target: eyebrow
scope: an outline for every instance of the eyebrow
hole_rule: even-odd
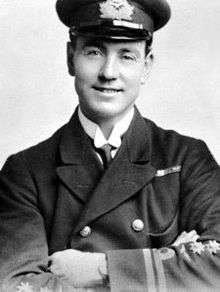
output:
[[[87,47],[96,47],[101,49],[102,50],[107,50],[105,43],[118,43],[118,41],[113,42],[115,41],[106,42],[102,40],[91,38],[92,39],[88,39],[84,40],[82,47],[84,50]],[[139,59],[141,55],[139,51],[135,48],[131,47],[131,48],[126,46],[128,45],[125,43],[124,42],[124,47],[122,47],[118,50],[122,53],[131,53],[135,54]]]
[[[132,49],[128,48],[122,48],[119,50],[123,53],[130,53],[134,54],[138,57],[140,57],[141,56],[139,51],[135,49],[131,48]]]

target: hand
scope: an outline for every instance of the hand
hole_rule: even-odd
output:
[[[198,241],[196,240],[200,237],[199,236],[195,230],[193,230],[189,232],[185,232],[185,231],[180,234],[172,245],[174,246],[178,246],[178,245],[186,243],[193,242]]]
[[[95,287],[103,285],[103,280],[101,271],[105,271],[107,275],[107,272],[105,254],[101,253],[96,253],[82,252],[77,250],[71,249],[67,249],[67,250],[56,252],[52,254],[49,258],[51,261],[50,271],[54,274],[58,276],[63,280],[67,282],[71,285],[77,288],[84,287],[84,288]]]

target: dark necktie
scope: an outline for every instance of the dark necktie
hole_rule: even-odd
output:
[[[114,147],[109,144],[107,144],[103,145],[103,146],[99,148],[95,148],[97,153],[101,156],[103,163],[104,169],[107,169],[109,166],[112,160],[111,151],[113,149],[115,149],[115,147]]]

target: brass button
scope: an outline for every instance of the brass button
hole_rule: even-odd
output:
[[[91,233],[91,228],[89,226],[85,226],[80,232],[80,235],[83,237],[88,237]]]
[[[132,226],[133,230],[137,231],[138,232],[142,231],[144,228],[144,222],[142,220],[138,219],[137,219],[133,221]]]

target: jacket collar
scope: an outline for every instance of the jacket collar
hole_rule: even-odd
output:
[[[64,165],[80,164],[84,164],[87,157],[92,160],[97,162],[95,154],[91,146],[91,141],[88,136],[83,129],[79,120],[77,111],[79,110],[76,109],[70,121],[66,126],[62,135],[59,148],[61,160]],[[122,143],[127,145],[127,153],[131,162],[138,163],[146,162],[150,160],[151,148],[150,150],[151,142],[151,128],[148,121],[143,118],[135,106],[135,113],[131,123],[126,133],[122,139],[126,142]],[[121,148],[125,148],[122,144]]]
[[[63,135],[62,135],[60,143],[60,155],[62,163],[66,165],[77,164],[83,164],[85,155],[87,154],[91,154],[92,153],[88,153],[88,149],[90,149],[91,144],[88,136],[84,131],[79,121],[78,116],[77,109],[76,109],[71,119],[64,129]]]
[[[86,202],[88,196],[92,191],[96,185],[101,175],[102,171],[102,166],[91,144],[91,141],[87,134],[83,130],[78,118],[77,109],[76,109],[69,123],[65,127],[60,142],[59,149],[61,161],[61,165],[57,168],[57,172],[58,176],[61,180],[73,193],[77,195],[82,202]]]
[[[149,126],[139,112],[135,106],[135,114],[131,124],[125,136],[128,154],[128,156],[130,160],[130,162],[135,163],[145,163],[149,161],[151,156],[150,142],[151,138],[151,131]]]

